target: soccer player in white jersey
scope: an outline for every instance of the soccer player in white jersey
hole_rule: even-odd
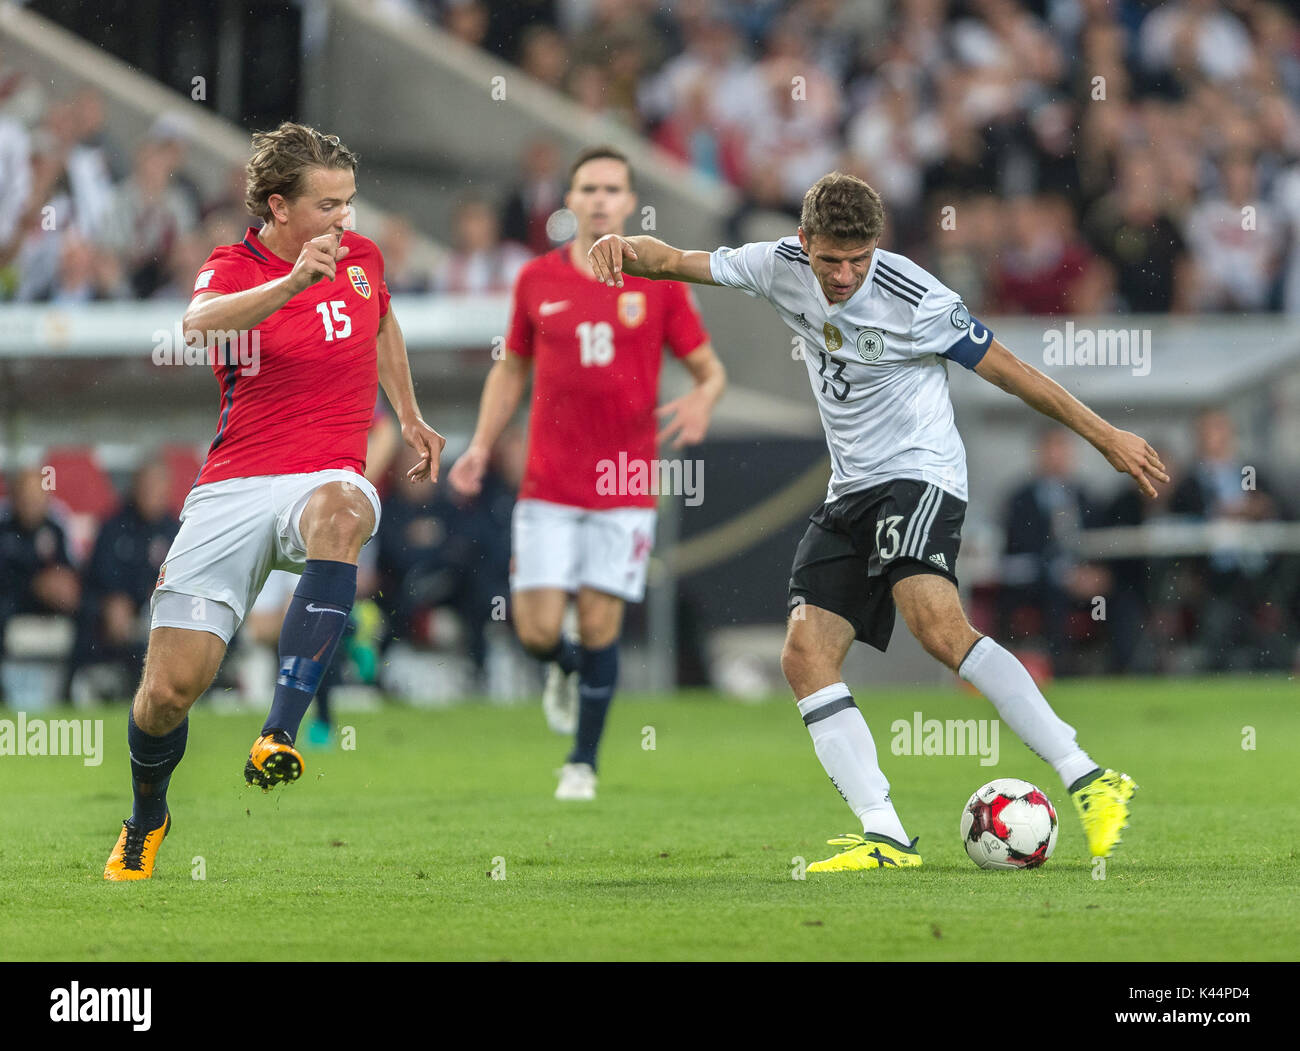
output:
[[[1127,824],[1130,798],[1137,787],[1128,775],[1100,768],[1077,744],[1074,729],[1058,718],[1018,659],[970,625],[960,604],[955,573],[967,493],[964,448],[955,427],[947,380],[947,362],[955,361],[1079,434],[1150,497],[1169,479],[1155,451],[1141,437],[1113,427],[1038,370],[1013,356],[963,305],[960,296],[906,257],[877,249],[885,218],[880,198],[865,181],[837,172],[822,177],[804,196],[798,237],[710,251],[682,251],[651,237],[610,235],[593,244],[590,255],[595,275],[616,287],[627,275],[729,286],[769,300],[787,326],[810,344],[806,363],[830,450],[832,473],[826,503],[816,511],[795,555],[789,594],[790,619],[781,663],[821,763],[863,827],[829,842],[844,849],[807,871],[916,867],[922,862],[894,807],[870,731],[842,678],[842,663],[855,638],[884,651],[892,633],[896,609],[926,651],[980,690],[1026,744],[1053,766],[1074,799],[1092,856],[1109,856]]]

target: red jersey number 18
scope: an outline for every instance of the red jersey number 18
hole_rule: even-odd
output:
[[[613,328],[608,322],[583,322],[577,326],[576,332],[580,343],[580,365],[585,366],[608,366],[614,357]]]

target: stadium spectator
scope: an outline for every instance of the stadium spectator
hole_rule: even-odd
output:
[[[485,198],[468,194],[457,203],[452,220],[454,250],[438,264],[434,276],[434,291],[440,294],[455,294],[508,292],[519,270],[530,258],[527,248],[515,243],[501,240],[499,221],[494,208]]]
[[[565,38],[552,27],[545,25],[533,25],[521,34],[517,63],[525,73],[556,91],[563,91],[566,77],[570,64],[569,46]]]
[[[121,253],[127,268],[128,278],[136,294],[144,299],[166,282],[166,264],[175,241],[195,228],[198,216],[189,196],[171,180],[181,156],[174,142],[150,139],[139,147],[132,173],[119,188],[105,225],[104,241],[110,249]]]
[[[1081,484],[1075,480],[1074,438],[1067,430],[1057,427],[1043,431],[1038,442],[1036,468],[1031,480],[1010,495],[1004,516],[1005,544],[1000,601],[1005,632],[1010,638],[1035,633],[1044,641],[1058,675],[1080,670],[1071,643],[1078,634],[1079,613],[1088,614],[1091,600],[1110,591],[1109,575],[1104,568],[1080,561],[1075,549],[1079,531],[1097,523],[1097,511]]]
[[[1220,186],[1217,194],[1194,205],[1187,219],[1187,239],[1198,274],[1197,297],[1203,310],[1237,311],[1267,309],[1273,296],[1284,253],[1283,233],[1280,218],[1269,203],[1258,197],[1253,159],[1243,153],[1233,153],[1223,158],[1219,166]]]
[[[480,0],[446,0],[441,20],[444,28],[453,36],[471,46],[481,46],[487,38],[489,27],[489,14],[487,6]]]
[[[78,670],[94,665],[113,664],[124,672],[114,696],[127,696],[140,677],[148,638],[148,625],[142,617],[154,588],[158,573],[180,524],[170,510],[171,473],[161,460],[151,458],[135,472],[129,494],[121,510],[102,524],[82,576],[82,593],[77,619],[77,633],[69,669],[69,695]]]
[[[415,258],[416,232],[406,217],[393,214],[385,220],[377,238],[385,259],[385,279],[391,294],[426,294],[433,288],[433,272]]]
[[[695,82],[686,87],[682,103],[659,126],[653,135],[653,141],[668,154],[687,164],[696,171],[734,186],[742,186],[746,178],[745,138],[731,127],[717,128],[711,116],[711,100],[716,94],[713,77],[702,72]]]
[[[1164,313],[1189,310],[1192,301],[1190,263],[1179,227],[1167,213],[1159,179],[1159,166],[1150,151],[1140,150],[1126,156],[1121,162],[1119,184],[1113,192],[1100,200],[1089,215],[1088,224],[1092,244],[1114,270],[1119,308],[1137,313]]]
[[[564,174],[558,148],[552,140],[540,138],[531,141],[526,147],[521,159],[521,178],[507,198],[502,217],[501,233],[504,239],[522,244],[535,256],[551,250],[552,241],[548,228],[548,221],[553,213],[563,206]]]
[[[49,291],[48,300],[55,305],[68,306],[89,302],[127,299],[132,297],[132,290],[127,282],[119,261],[113,254],[100,251],[77,231],[73,230],[65,233],[60,240],[59,267],[54,286]]]
[[[1259,666],[1286,667],[1291,655],[1279,639],[1278,613],[1286,606],[1288,596],[1277,594],[1274,557],[1258,551],[1224,546],[1193,563],[1204,577],[1204,589],[1197,617],[1197,643],[1202,649],[1203,671],[1245,670]],[[1174,490],[1169,508],[1173,514],[1204,521],[1264,521],[1282,517],[1279,503],[1255,465],[1246,463],[1238,453],[1235,428],[1228,413],[1213,408],[1201,414],[1196,421],[1197,459],[1193,468]]]
[[[1073,216],[1060,200],[1020,197],[1007,206],[1010,243],[1003,250],[995,267],[991,297],[993,308],[1001,313],[1054,315],[1099,313],[1104,306],[1109,285],[1106,272],[1079,237],[1073,225]]]
[[[1214,81],[1230,81],[1244,76],[1251,66],[1253,45],[1246,27],[1233,13],[1222,9],[1217,0],[1172,0],[1163,4],[1146,17],[1139,32],[1138,49],[1144,70],[1162,84],[1171,78],[1178,83],[1187,84],[1202,76]]]
[[[18,471],[10,480],[10,504],[0,515],[0,659],[4,656],[8,623],[13,616],[24,614],[71,616],[76,612],[80,596],[80,580],[69,559],[65,532],[52,513],[50,493],[45,484],[45,476],[40,468],[32,467]]]

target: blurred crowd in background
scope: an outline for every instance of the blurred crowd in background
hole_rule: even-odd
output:
[[[56,467],[28,467],[11,473],[0,487],[0,658],[24,656],[5,629],[17,617],[58,618],[69,630],[57,691],[60,698],[129,697],[140,677],[148,635],[149,603],[165,557],[180,525],[177,515],[195,465],[153,452],[124,479],[96,467],[92,452],[83,450],[74,461],[66,450],[46,456]],[[382,412],[372,429],[368,472],[381,494],[383,510],[377,536],[362,551],[352,629],[338,663],[352,663],[343,681],[375,684],[379,676],[379,656],[398,640],[425,650],[453,648],[467,655],[480,681],[486,667],[488,625],[506,620],[510,553],[510,519],[524,467],[525,437],[520,428],[510,427],[497,445],[480,495],[472,499],[458,497],[447,485],[411,481],[406,474],[418,458],[400,442],[394,418]],[[274,572],[232,646],[256,643],[274,648],[297,577]],[[107,494],[98,514],[86,511],[80,493],[100,486]]]
[[[695,169],[731,185],[744,197],[729,243],[744,241],[742,220],[754,208],[796,215],[805,188],[832,168],[857,173],[881,192],[889,213],[885,246],[911,255],[986,313],[1300,311],[1300,25],[1289,5],[1258,0],[694,0],[666,5],[647,0],[568,0],[518,4],[486,0],[375,0],[388,10],[423,13],[471,44],[491,49],[589,111],[612,116]]]
[[[589,112],[607,114],[697,171],[733,186],[743,202],[732,220],[731,243],[743,241],[746,218],[760,209],[796,217],[803,192],[819,175],[837,167],[860,175],[882,192],[889,214],[884,246],[912,255],[984,313],[1300,311],[1300,23],[1288,5],[1260,0],[691,0],[668,5],[646,0],[373,0],[393,17],[433,20],[465,42],[491,50]],[[104,136],[102,103],[92,91],[58,100],[0,65],[0,297],[42,302],[182,295],[211,245],[237,240],[247,223],[237,169],[223,194],[203,200],[185,176],[186,128],[164,117],[131,157]],[[522,261],[550,247],[545,220],[562,202],[566,158],[541,140],[524,148],[516,187],[506,201],[466,196],[449,231],[425,231],[451,243],[452,257],[428,270],[403,265],[414,231],[400,218],[372,234],[388,254],[395,286],[414,292],[506,289]],[[43,207],[70,221],[42,227]]]
[[[373,0],[395,18],[423,18],[505,59],[591,113],[606,113],[700,173],[731,185],[741,200],[728,239],[738,244],[752,215],[776,211],[795,221],[805,187],[835,167],[861,175],[882,193],[889,213],[884,246],[910,254],[984,314],[1300,311],[1300,23],[1287,5],[1256,0],[687,0],[669,5],[642,0]],[[1036,476],[1005,499],[1005,553],[996,584],[978,589],[972,608],[979,626],[1020,647],[1039,648],[1053,674],[1292,668],[1300,613],[1300,558],[1224,549],[1204,557],[1083,560],[1071,542],[1081,529],[1175,516],[1203,520],[1288,520],[1296,509],[1261,476],[1246,487],[1230,418],[1214,410],[1196,421],[1197,455],[1152,504],[1127,487],[1103,498],[1075,480],[1073,437],[1058,428],[1041,435]],[[247,226],[242,169],[232,167],[220,192],[204,196],[185,172],[191,132],[182,117],[161,117],[132,154],[106,132],[104,101],[93,88],[56,98],[0,59],[0,300],[71,305],[101,300],[188,299],[195,274],[214,245],[238,242]],[[0,644],[9,617],[37,611],[75,622],[68,672],[106,657],[138,672],[149,593],[174,528],[178,503],[160,498],[159,464],[141,470],[77,545],[68,545],[61,503],[30,470],[11,477],[0,499]],[[458,643],[481,669],[493,598],[507,594],[509,512],[522,468],[521,434],[500,451],[495,483],[474,507],[452,499],[445,487],[410,490],[394,470],[363,596],[381,615],[366,628],[379,652],[397,639],[438,646],[438,608],[455,611]],[[447,231],[429,231],[450,249],[436,264],[419,263],[416,228],[397,214],[376,231],[392,293],[506,293],[523,264],[553,246],[547,220],[562,206],[568,160],[552,141],[523,143],[514,184],[501,200],[470,193],[459,199]]]
[[[1088,560],[1079,554],[1079,534],[1088,529],[1169,520],[1204,523],[1285,521],[1297,511],[1238,447],[1233,421],[1222,410],[1207,410],[1195,420],[1196,458],[1183,464],[1164,454],[1173,479],[1153,502],[1125,480],[1105,494],[1089,492],[1079,479],[1074,456],[1081,442],[1061,427],[1045,428],[1036,444],[1037,462],[1030,478],[1000,502],[1004,549],[993,578],[974,583],[969,609],[976,627],[1003,640],[1042,678],[1083,674],[1160,674],[1291,669],[1300,661],[1300,556],[1262,549],[1250,542],[1220,544],[1204,556],[1146,556]],[[396,642],[424,651],[450,650],[468,657],[478,686],[483,685],[490,625],[507,621],[511,515],[525,460],[525,434],[512,427],[499,443],[480,497],[461,499],[445,484],[413,483],[405,476],[415,457],[390,434],[367,471],[379,485],[384,509],[376,540],[363,549],[352,627],[339,663],[350,663],[342,681],[376,683],[383,657]],[[14,473],[0,502],[0,641],[11,618],[25,614],[64,618],[74,629],[62,681],[63,696],[85,697],[101,687],[108,696],[126,696],[138,678],[147,638],[149,597],[178,524],[178,490],[166,457],[151,458],[124,485],[125,496],[79,529],[71,529],[70,507],[36,467]],[[251,610],[242,639],[273,648],[296,578],[283,573]],[[78,684],[78,673],[94,668],[95,676]],[[103,679],[103,665],[115,666],[117,674]],[[390,416],[377,425],[395,429]]]

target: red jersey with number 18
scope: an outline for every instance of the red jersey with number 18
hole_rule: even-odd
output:
[[[606,286],[578,269],[571,260],[571,242],[526,264],[517,279],[507,349],[534,362],[527,464],[519,498],[543,500],[580,508],[654,507],[656,497],[634,485],[606,484],[633,477],[628,465],[643,463],[648,473],[656,451],[658,382],[664,344],[680,359],[709,341],[692,295],[683,283],[625,276],[623,288]]]
[[[312,472],[336,467],[364,473],[367,433],[373,419],[378,383],[376,340],[380,320],[390,308],[382,255],[371,240],[347,230],[340,243],[350,251],[339,261],[334,281],[318,280],[215,357],[212,366],[222,389],[218,427],[195,485],[239,477]],[[250,228],[241,243],[216,248],[198,272],[193,294],[212,292],[227,294],[247,290],[288,275],[295,264],[274,254],[258,238],[256,228]]]

